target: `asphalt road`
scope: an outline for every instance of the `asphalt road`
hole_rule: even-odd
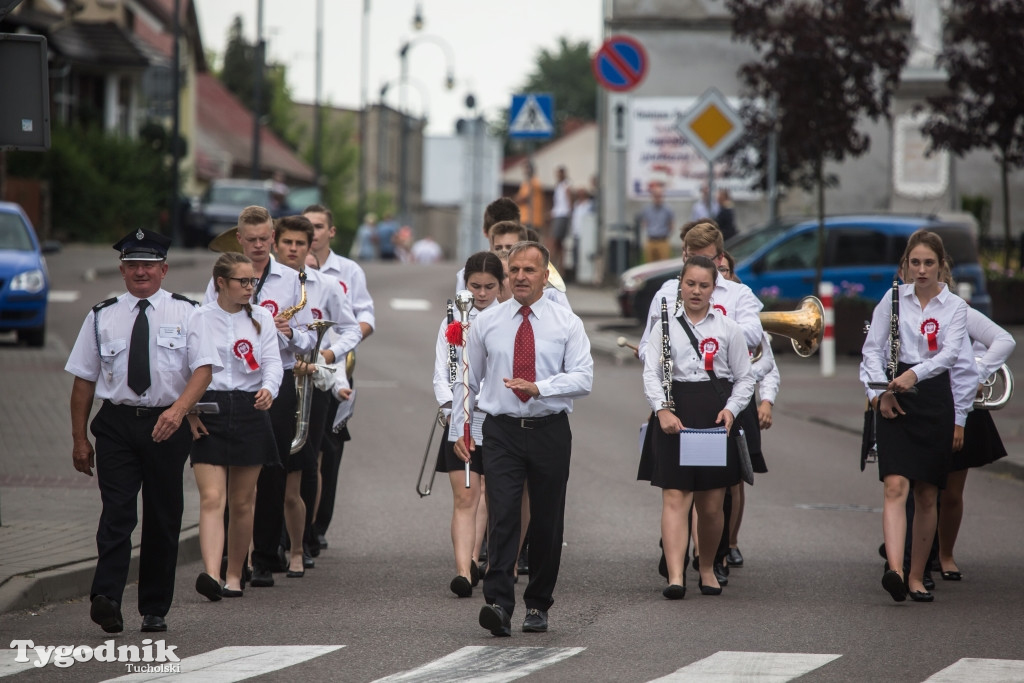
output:
[[[447,590],[454,573],[449,533],[451,497],[447,483],[438,477],[433,494],[423,500],[413,491],[434,409],[430,384],[434,338],[457,268],[374,265],[367,272],[377,309],[378,331],[358,350],[356,415],[343,461],[338,503],[327,549],[301,580],[279,577],[273,589],[247,589],[243,599],[209,603],[192,589],[200,564],[179,567],[176,597],[163,639],[181,659],[206,655],[206,664],[223,655],[229,675],[217,679],[212,672],[168,675],[168,680],[240,680],[254,674],[259,680],[370,681],[411,670],[407,680],[511,680],[510,670],[524,672],[533,681],[757,680],[847,681],[1024,680],[1023,663],[959,662],[965,658],[1024,660],[1020,566],[1024,566],[1022,482],[982,472],[968,479],[968,510],[957,549],[965,582],[939,582],[934,604],[894,603],[880,586],[881,488],[874,474],[851,474],[850,455],[860,446],[855,436],[785,414],[785,363],[801,362],[784,356],[782,392],[774,426],[763,438],[770,471],[750,489],[740,542],[747,566],[734,570],[722,597],[702,597],[696,589],[696,573],[689,571],[690,594],[680,603],[662,599],[663,580],[657,575],[660,492],[635,480],[638,427],[646,415],[638,365],[595,356],[594,394],[578,401],[571,419],[574,439],[562,567],[548,634],[514,633],[511,639],[494,639],[476,624],[482,594],[460,601]],[[91,258],[104,267],[114,262],[111,254],[94,250],[51,257],[55,289],[81,292],[76,301],[51,306],[50,329],[56,348],[70,347],[89,306],[121,288],[117,274],[86,282],[79,277]],[[36,645],[100,645],[106,638],[89,620],[86,600],[0,616],[0,634],[7,640],[32,639]],[[60,669],[51,664],[17,673],[23,681],[100,681],[126,674],[125,664],[88,661]],[[173,266],[167,284],[174,291],[201,292],[213,257],[199,253]],[[137,589],[130,585],[125,597],[126,632],[115,643],[144,645],[135,608]],[[9,659],[0,659],[0,676],[13,673]],[[341,646],[287,651],[283,646]],[[512,626],[520,625],[524,610],[520,601]],[[419,668],[448,657],[431,671]]]

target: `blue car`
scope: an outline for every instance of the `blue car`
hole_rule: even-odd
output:
[[[953,262],[952,274],[971,305],[987,316],[991,310],[991,300],[987,292],[984,273],[978,259],[977,242],[973,223],[961,219],[949,220],[933,216],[882,214],[828,216],[825,220],[825,253],[823,280],[833,282],[837,296],[850,294],[877,302],[890,289],[896,266],[912,233],[921,228],[939,233]],[[725,246],[736,260],[736,275],[761,298],[795,301],[813,293],[818,249],[816,217],[784,220],[736,236]],[[676,258],[643,265],[626,271],[621,277],[618,298],[623,315],[644,322],[652,298],[663,283],[679,273],[681,262]]]
[[[28,217],[19,205],[0,201],[0,332],[16,331],[19,341],[35,347],[42,347],[45,342],[47,304],[50,286],[49,277],[39,240]]]

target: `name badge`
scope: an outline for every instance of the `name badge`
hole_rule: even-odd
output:
[[[182,336],[182,329],[181,325],[170,325],[159,325],[159,336],[164,337],[178,337]]]

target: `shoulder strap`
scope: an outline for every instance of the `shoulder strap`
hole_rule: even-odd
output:
[[[92,307],[92,312],[96,313],[102,309],[111,305],[117,302],[117,297],[112,297],[98,303]]]
[[[112,297],[98,303],[92,307],[94,328],[94,335],[97,354],[99,355],[101,363],[109,360],[104,358],[101,351],[101,345],[98,320],[100,311],[105,308],[117,302],[117,297]],[[111,358],[108,362],[112,362]]]
[[[187,302],[195,306],[200,306],[200,303],[192,299],[181,294],[176,293],[172,293],[171,295],[173,299]]]
[[[716,392],[723,401],[727,403],[729,396],[725,391],[713,369],[707,372],[707,373]],[[700,359],[701,353],[699,349],[698,343],[693,332],[687,324],[677,317],[676,320],[684,330],[689,338],[692,346]]]

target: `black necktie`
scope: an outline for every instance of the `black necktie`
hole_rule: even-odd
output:
[[[128,386],[137,394],[141,396],[151,385],[149,354],[149,325],[146,310],[150,304],[145,298],[138,302],[138,312],[132,331],[128,362]]]

